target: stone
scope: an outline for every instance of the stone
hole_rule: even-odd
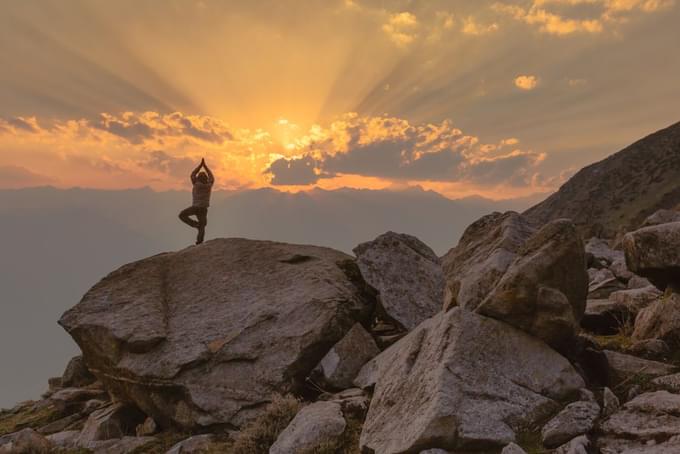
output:
[[[545,341],[552,346],[559,347],[569,343],[579,328],[579,324],[585,310],[586,302],[587,276],[582,242],[573,224],[567,220],[557,220],[547,224],[528,239],[515,259],[495,286],[476,309],[478,313],[503,321]]]
[[[618,333],[623,323],[628,320],[633,320],[634,316],[630,313],[629,309],[625,304],[609,299],[587,299],[585,312],[581,320],[581,327],[585,329],[589,332],[601,335],[612,335]]]
[[[432,448],[434,449],[429,449],[421,451],[420,452],[419,454],[449,454],[449,451],[437,448]]]
[[[643,222],[640,227],[645,227],[654,226],[667,223],[680,222],[680,212],[675,210],[661,209],[646,218]]]
[[[490,292],[512,263],[527,240],[535,231],[527,219],[515,212],[510,211],[505,213],[494,212],[477,220],[465,230],[457,246],[449,251],[442,259],[442,263],[447,283],[444,308],[448,309],[455,306],[459,306],[469,310],[474,310]]]
[[[207,434],[203,435],[196,435],[179,442],[173,446],[164,454],[197,454],[205,452],[213,444],[216,439],[213,434]]]
[[[653,384],[659,387],[674,393],[680,393],[680,373],[675,373],[677,374],[673,374],[659,377],[652,380]]]
[[[596,269],[594,268],[587,269],[589,282],[589,286],[599,285],[601,283],[615,278],[613,272],[607,268]]]
[[[624,254],[622,252],[621,256],[616,258],[612,263],[609,268],[616,278],[623,282],[627,283],[634,275],[627,267]]]
[[[616,303],[620,303],[627,308],[629,313],[634,317],[641,310],[645,308],[662,296],[662,293],[652,285],[646,287],[633,289],[629,289],[617,291],[610,294],[609,299]]]
[[[360,244],[352,250],[356,255],[358,265],[364,280],[378,291],[378,299],[387,316],[408,330],[412,329],[424,320],[432,316],[441,310],[444,299],[445,280],[440,260],[428,246],[413,236],[388,231],[374,240]]]
[[[140,437],[124,436],[126,437],[97,441],[90,444],[88,449],[92,450],[96,454],[130,454],[138,450],[142,450],[145,446],[150,445],[156,442],[156,438],[152,437]]]
[[[641,228],[626,234],[623,239],[623,246],[626,256],[628,268],[636,274],[645,277],[661,290],[665,290],[669,286],[676,289],[680,289],[680,221]]]
[[[29,453],[32,454],[47,454],[53,452],[53,444],[47,438],[30,428],[26,428],[17,432],[4,436],[0,437],[0,453],[15,454]]]
[[[674,366],[660,362],[648,360],[625,354],[608,350],[603,350],[606,356],[610,367],[610,383],[615,384],[635,376],[651,378],[670,374],[674,372],[676,368]]]
[[[514,443],[509,443],[509,444],[505,446],[501,452],[501,454],[527,454],[526,451],[516,444]]]
[[[591,299],[596,299],[607,298],[613,293],[627,288],[625,283],[621,281],[616,277],[612,277],[612,278],[599,282],[589,285],[587,297]]]
[[[79,413],[74,413],[64,417],[51,422],[39,428],[37,431],[44,435],[52,434],[61,432],[66,431],[70,429],[75,426],[79,426],[82,422],[85,417]]]
[[[645,340],[635,341],[627,350],[632,354],[642,356],[648,359],[655,359],[667,356],[670,352],[670,348],[663,340],[657,339],[649,339]]]
[[[348,416],[352,416],[357,418],[363,420],[370,404],[370,397],[365,391],[359,388],[352,388],[333,394],[320,396],[318,400],[328,400],[340,404],[342,409],[343,415]]]
[[[142,424],[138,425],[135,430],[136,436],[141,437],[153,435],[158,431],[157,423],[151,417],[147,417]]]
[[[312,375],[316,380],[320,381],[322,385],[337,389],[344,389],[352,387],[353,382],[363,365],[371,359],[379,354],[380,350],[370,334],[363,328],[361,324],[357,323],[350,330],[323,358],[313,372]]]
[[[362,431],[360,443],[362,449],[383,453],[416,452],[434,445],[442,449],[453,450],[499,449],[515,439],[515,431],[543,420],[560,408],[560,402],[578,394],[584,383],[568,361],[538,339],[502,322],[459,308],[454,308],[425,321],[401,340],[365,365],[357,378],[365,387],[375,383],[373,397]]]
[[[582,435],[575,438],[554,450],[552,454],[589,454],[589,448],[591,444],[590,440],[586,435]]]
[[[549,448],[559,447],[574,438],[578,436],[586,434],[592,430],[599,415],[600,411],[600,407],[596,402],[588,401],[577,401],[568,405],[548,422],[543,428],[541,433],[543,445]]]
[[[638,314],[635,320],[635,325],[632,337],[635,340],[659,339],[669,344],[677,344],[680,340],[680,294],[675,293],[664,297],[652,303]]]
[[[628,290],[629,289],[642,288],[650,286],[652,286],[651,282],[647,279],[640,276],[634,275],[633,276],[628,282],[627,285]]]
[[[618,397],[612,392],[610,388],[604,386],[603,393],[603,405],[602,416],[607,417],[619,410],[620,404]]]
[[[238,428],[260,414],[274,393],[301,392],[306,386],[305,380],[330,348],[344,336],[356,322],[367,322],[376,303],[351,256],[328,248],[241,239],[217,239],[176,252],[161,254],[126,265],[107,276],[86,293],[81,302],[62,316],[60,323],[79,344],[89,368],[116,399],[133,403],[161,426],[174,426],[188,430],[226,423]]]
[[[75,448],[77,439],[80,434],[80,430],[69,430],[67,431],[59,432],[51,434],[46,436],[46,438],[51,444],[57,448],[66,449]]]
[[[618,258],[624,257],[621,251],[614,250],[609,246],[609,242],[603,238],[591,237],[585,244],[584,248],[586,253],[592,254],[596,260],[601,260],[609,264],[613,263]]]
[[[93,383],[96,381],[96,377],[88,370],[83,358],[81,354],[72,358],[69,362],[62,376],[62,387],[73,387],[75,388],[84,387]]]
[[[657,391],[642,394],[624,404],[622,408],[604,421],[600,426],[602,436],[598,441],[598,446],[602,453],[637,452],[647,452],[651,453],[664,452],[651,450],[647,451],[641,449],[656,445],[660,441],[665,441],[680,435],[680,395],[670,393],[666,391]]]
[[[285,429],[281,433],[269,450],[269,454],[288,454],[316,448],[329,441],[337,438],[343,433],[346,427],[346,423],[339,403],[319,401],[302,408]]]
[[[117,403],[96,411],[89,416],[78,438],[77,443],[78,446],[89,449],[94,449],[97,441],[119,438],[129,435],[134,435],[136,426],[145,420],[145,416],[137,409],[129,405]]]

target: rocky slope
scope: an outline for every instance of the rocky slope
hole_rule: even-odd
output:
[[[542,202],[524,212],[529,219],[540,225],[552,220],[562,218],[571,218],[584,237],[598,236],[612,238],[621,231],[627,231],[637,227],[645,218],[660,209],[669,209],[680,205],[680,122],[652,134],[599,162],[581,169],[555,193]]]
[[[680,221],[673,212],[656,213],[622,239],[623,252],[596,238],[583,242],[571,220],[560,219],[536,228],[525,216],[512,212],[487,215],[469,227],[458,245],[441,259],[413,236],[389,232],[355,248],[356,257],[322,247],[240,239],[220,239],[125,265],[102,279],[59,321],[83,350],[49,386],[42,398],[0,412],[0,453],[79,453],[392,454],[675,453],[680,445],[680,292]]]

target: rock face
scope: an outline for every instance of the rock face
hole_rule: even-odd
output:
[[[239,426],[259,413],[273,392],[295,391],[323,356],[359,320],[367,321],[373,303],[351,257],[327,248],[238,239],[221,239],[173,253],[159,255],[127,265],[110,274],[88,291],[79,304],[64,314],[60,323],[79,344],[89,368],[115,397],[135,404],[162,426],[175,425],[187,428],[219,424]]]
[[[96,379],[87,368],[83,359],[82,355],[78,355],[70,360],[62,376],[61,383],[61,387],[81,387],[86,386],[94,382]]]
[[[668,285],[677,290],[680,290],[680,222],[669,223],[645,227],[626,234],[622,240],[628,267],[634,273],[647,278],[655,285],[663,291]]]
[[[301,410],[279,436],[270,449],[268,454],[287,454],[301,452],[319,447],[323,443],[336,438],[342,434],[347,426],[339,404],[334,402],[325,402],[321,401],[308,405]]]
[[[640,312],[635,320],[635,328],[633,334],[633,339],[637,340],[658,339],[674,345],[680,340],[680,294],[675,293],[658,300],[651,304]]]
[[[647,217],[640,227],[645,227],[675,222],[680,222],[680,211],[664,209],[662,209]]]
[[[623,381],[637,375],[648,378],[652,378],[670,374],[675,371],[675,367],[664,363],[642,359],[634,356],[612,351],[606,350],[604,352],[609,363],[610,369],[610,376],[612,383]]]
[[[577,328],[585,309],[588,278],[585,267],[584,247],[573,225],[567,220],[553,221],[537,231],[531,227],[526,219],[514,212],[490,214],[473,223],[465,232],[458,246],[447,253],[443,260],[447,282],[448,308],[456,305],[504,321],[530,333],[555,346],[572,337]]]
[[[385,454],[412,452],[432,448],[455,450],[500,448],[515,439],[515,429],[544,419],[559,408],[559,401],[577,393],[584,384],[582,379],[565,359],[539,340],[504,323],[456,307],[424,322],[408,335],[365,365],[357,380],[367,386],[375,383],[374,394],[361,436],[361,447]]]
[[[121,403],[117,403],[105,408],[96,411],[91,414],[85,424],[77,440],[77,445],[86,448],[90,448],[95,445],[97,441],[113,439],[135,434],[135,430],[136,426],[144,421],[145,416],[135,408]]]
[[[378,298],[387,316],[400,324],[409,331],[421,322],[437,313],[442,307],[444,295],[444,277],[439,258],[429,247],[413,236],[391,232],[387,232],[374,240],[360,244],[353,250],[357,257],[357,263],[366,282],[380,292]]]
[[[358,322],[324,357],[312,373],[314,377],[321,381],[323,385],[338,389],[346,389],[351,387],[354,379],[364,364],[380,353],[380,352],[371,335]]]

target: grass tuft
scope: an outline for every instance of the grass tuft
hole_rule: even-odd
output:
[[[361,454],[359,442],[361,431],[362,431],[363,421],[356,418],[351,417],[347,419],[347,425],[345,431],[336,439],[327,441],[321,444],[320,446],[302,451],[300,454]]]

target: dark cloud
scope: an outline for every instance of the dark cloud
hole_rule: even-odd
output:
[[[307,155],[306,157],[289,159],[283,158],[274,161],[265,172],[272,175],[271,185],[307,185],[316,183],[321,178],[329,177],[329,175],[321,172],[319,169],[319,162]]]
[[[133,120],[125,122],[111,117],[107,115],[100,115],[99,119],[92,122],[92,126],[128,140],[131,144],[140,144],[146,139],[151,138],[154,134],[154,130],[148,125],[143,123],[138,120]]]
[[[7,131],[11,127],[17,130],[33,133],[35,133],[39,131],[35,124],[21,117],[13,117],[11,118],[0,118],[0,131]]]
[[[158,171],[176,178],[187,177],[195,167],[198,164],[189,158],[177,158],[172,156],[161,150],[156,150],[149,153],[148,159],[139,162],[140,166]]]
[[[55,182],[52,178],[38,174],[26,168],[18,166],[0,166],[0,188],[20,188],[25,187],[44,186]]]

